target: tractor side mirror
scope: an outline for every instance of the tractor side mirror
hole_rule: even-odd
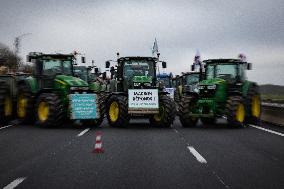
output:
[[[162,62],[162,68],[167,68],[167,63],[166,62]]]
[[[194,71],[195,69],[195,65],[191,65],[191,71]]]
[[[247,70],[252,70],[252,63],[247,63]]]
[[[105,68],[109,68],[110,67],[110,63],[111,62],[107,61],[105,63]]]
[[[85,59],[86,58],[82,56],[81,58],[81,62],[84,63],[86,63]]]
[[[100,69],[96,68],[94,70],[96,75],[97,73],[98,75],[99,70]]]

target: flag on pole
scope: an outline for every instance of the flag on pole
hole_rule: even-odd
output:
[[[239,58],[241,62],[246,62],[246,55],[245,55],[242,53],[240,53],[238,57]]]
[[[199,49],[198,51],[197,49],[196,54],[194,58],[194,63],[192,64],[196,65],[199,65],[200,64],[200,60],[201,60]]]
[[[158,46],[156,38],[155,39],[152,51],[152,56],[156,55],[155,54],[155,53],[158,54],[159,53]]]

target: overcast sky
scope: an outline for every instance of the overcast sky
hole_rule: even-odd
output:
[[[77,0],[0,0],[0,42],[12,47],[14,38],[25,33],[33,33],[22,38],[20,53],[23,57],[29,52],[33,51],[49,53],[70,53],[76,50],[86,54],[87,61],[94,59],[98,66],[104,67],[104,62],[109,59],[115,59],[116,52],[120,52],[121,56],[151,56],[151,51],[155,37],[157,38],[161,59],[168,62],[168,67],[166,71],[171,71],[175,74],[185,71],[189,71],[197,49],[199,49],[202,59],[217,58],[237,58],[239,53],[244,53],[247,57],[248,61],[253,63],[253,70],[249,72],[249,79],[263,84],[270,83],[284,85],[284,0],[278,0],[203,0],[167,1],[145,0],[139,1]]]

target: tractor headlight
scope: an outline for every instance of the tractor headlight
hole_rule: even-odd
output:
[[[205,86],[201,85],[199,85],[198,88],[200,90],[205,89]]]
[[[151,86],[151,83],[144,83],[144,86],[149,87]]]
[[[134,87],[139,87],[141,84],[142,83],[134,83]]]
[[[215,90],[216,89],[216,85],[209,85],[207,88],[211,90]]]
[[[208,85],[209,86],[206,88],[210,89],[214,89],[212,90],[216,89],[216,85]]]

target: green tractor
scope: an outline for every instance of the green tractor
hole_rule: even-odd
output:
[[[211,124],[215,122],[216,118],[220,118],[222,117],[227,119],[229,125],[236,127],[243,127],[247,124],[251,123],[254,124],[258,122],[261,114],[261,100],[257,83],[248,81],[246,77],[246,70],[251,70],[251,63],[244,62],[238,59],[211,59],[205,61],[205,79],[198,83],[199,93],[190,93],[182,98],[179,111],[180,121],[184,127],[190,127],[195,126],[199,117],[204,124]]]
[[[60,125],[66,120],[81,121],[85,124],[94,125],[100,125],[103,119],[102,104],[100,104],[100,97],[90,89],[88,83],[78,78],[74,77],[73,66],[76,57],[72,54],[53,54],[31,53],[27,57],[27,62],[34,62],[34,71],[33,75],[22,79],[17,82],[17,116],[20,121],[26,123],[30,122],[31,123],[35,122],[39,126],[46,127]]]
[[[16,117],[17,105],[16,107],[17,101],[17,96],[18,92],[17,88],[17,84],[20,80],[24,79],[30,75],[31,74],[21,73],[7,73],[3,74],[0,74],[0,122],[3,123],[7,123]]]
[[[83,66],[74,66],[74,72],[75,76],[87,82],[89,85],[90,90],[92,90],[96,92],[107,92],[108,90],[108,88],[106,80],[106,76],[105,72],[103,73],[99,73],[99,70],[93,66],[87,66],[89,67]],[[94,68],[96,72],[92,73],[92,71]],[[102,79],[99,78],[100,75],[103,75]]]
[[[158,87],[156,72],[159,60],[153,57],[122,57],[117,59],[117,69],[111,68],[112,73],[115,69],[116,88],[115,86],[116,91],[113,91],[107,100],[106,111],[107,118],[110,126],[119,127],[124,127],[128,125],[130,118],[139,117],[144,117],[149,118],[151,125],[162,127],[170,127],[174,120],[175,116],[175,105],[172,99],[166,95],[169,93],[163,91],[163,88]],[[110,62],[106,61],[106,68],[110,68]],[[166,62],[162,62],[162,67],[166,69]]]

